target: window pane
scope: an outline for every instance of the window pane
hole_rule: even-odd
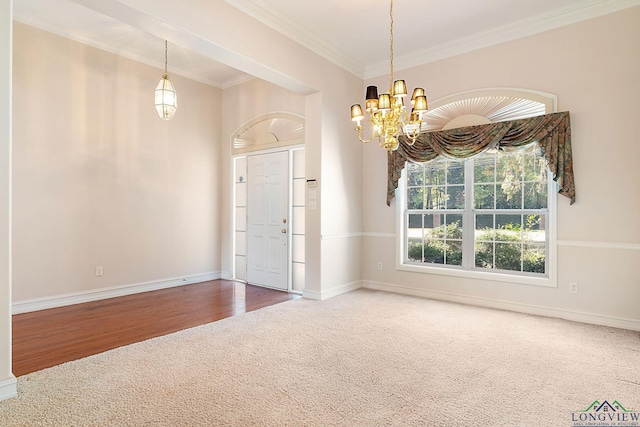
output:
[[[474,205],[475,209],[494,209],[495,186],[492,182],[491,184],[483,184],[474,186]]]
[[[422,215],[418,214],[409,214],[408,219],[408,225],[409,229],[413,229],[417,228],[421,229],[422,227]]]
[[[422,262],[422,238],[409,238],[408,240],[407,255],[408,261],[415,262]]]
[[[437,186],[435,187],[425,187],[426,194],[425,201],[425,209],[445,209],[446,203],[446,199],[445,186]]]
[[[541,181],[546,182],[547,178],[547,165],[545,160],[538,145],[535,144],[525,149],[524,157],[525,161],[524,166],[524,177],[525,181]]]
[[[476,241],[494,241],[495,237],[494,232],[494,215],[486,214],[488,215],[476,215],[476,231],[475,235]]]
[[[474,181],[477,183],[491,183],[495,182],[495,168],[494,164],[495,160],[495,155],[489,154],[484,154],[479,156],[474,159]]]
[[[522,215],[496,215],[496,229],[495,231],[496,235],[495,240],[499,241],[521,242],[522,220]]]
[[[524,209],[543,209],[547,207],[547,185],[546,181],[542,182],[531,182],[525,183],[524,187],[525,191],[524,204]]]
[[[506,181],[501,184],[497,185],[496,192],[496,209],[522,209],[522,184],[518,182]]]
[[[521,257],[522,246],[521,244],[505,243],[495,243],[495,267],[498,269],[516,271],[521,271],[521,263],[522,255]]]
[[[424,215],[424,232],[425,240],[433,238],[443,239],[445,234],[444,228],[445,214],[437,214],[433,215]]]
[[[433,215],[424,215],[424,231],[423,262],[427,263],[444,264],[444,240],[446,227],[444,214],[437,214]]]
[[[438,160],[425,165],[425,184],[430,185],[444,185],[446,181],[445,180],[445,175],[446,163],[443,161],[438,161]]]
[[[464,161],[449,161],[447,177],[447,184],[464,184]]]
[[[493,268],[493,264],[494,254],[493,250],[494,248],[494,243],[483,242],[475,243],[475,266],[481,268],[486,268],[490,269]]]
[[[445,252],[446,260],[446,264],[451,265],[462,265],[462,256],[463,218],[462,214],[447,214],[446,217]]]
[[[497,169],[497,182],[510,181],[515,181],[519,182],[522,180],[523,162],[522,154],[517,152],[505,153],[506,152],[501,152],[496,155]]]
[[[535,152],[527,152],[524,157],[524,177],[525,181],[536,181],[539,179],[540,169],[538,162],[539,158]]]
[[[446,250],[446,264],[451,265],[462,265],[462,241],[447,241],[445,246]]]
[[[407,163],[408,185],[411,186],[416,186],[423,185],[424,181],[424,168],[421,164],[411,163]]]
[[[525,215],[524,241],[526,242],[545,243],[546,241],[546,221],[544,215]]]
[[[465,205],[465,199],[464,186],[460,186],[456,185],[457,186],[448,186],[447,189],[448,194],[447,209],[464,209]]]
[[[419,187],[410,187],[408,190],[407,207],[409,210],[418,209],[424,209],[423,192],[423,188]]]
[[[531,244],[529,245],[525,245],[524,249],[523,260],[523,271],[527,272],[536,273],[545,273],[545,246],[541,244],[537,245]]]
[[[434,220],[434,215],[430,214],[426,215],[424,215],[424,227],[427,228],[433,228]]]
[[[444,242],[439,240],[432,240],[424,244],[424,262],[431,263],[440,264],[444,264]]]
[[[446,217],[446,233],[445,237],[448,239],[462,239],[463,235],[463,219],[461,214],[447,214]]]
[[[497,179],[498,184],[496,190],[496,207],[499,209],[520,209],[522,206],[522,192],[523,158],[522,153],[500,153],[497,157]]]

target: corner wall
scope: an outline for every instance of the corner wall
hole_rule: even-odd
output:
[[[637,135],[640,63],[640,6],[624,11],[399,72],[395,75],[406,79],[409,87],[424,86],[431,100],[473,89],[509,87],[544,91],[558,95],[558,111],[570,111],[577,199],[572,207],[564,197],[558,197],[558,288],[549,288],[395,271],[396,206],[387,207],[385,203],[386,173],[386,154],[377,147],[366,147],[363,186],[363,281],[367,287],[541,314],[640,330],[640,232],[640,224],[637,219],[640,208],[640,170],[637,166],[640,150]],[[578,282],[579,294],[569,293],[569,282]],[[384,78],[370,80],[369,84],[385,84]],[[377,261],[383,262],[383,271],[376,271]]]
[[[12,0],[0,0],[0,58],[4,58],[0,63],[0,401],[17,395],[17,385],[16,380],[12,373],[12,335],[11,312],[11,220],[11,144],[12,136],[11,123],[12,87]]]

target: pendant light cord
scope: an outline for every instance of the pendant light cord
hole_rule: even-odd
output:
[[[168,47],[167,40],[165,40],[165,67],[164,72],[166,76],[167,72],[167,67],[168,57],[167,53]]]

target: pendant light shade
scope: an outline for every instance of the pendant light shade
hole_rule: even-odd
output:
[[[155,90],[155,107],[160,118],[164,120],[171,120],[174,116],[177,109],[177,96],[172,82],[167,74],[164,74],[162,78],[159,82]]]
[[[155,107],[160,118],[164,120],[171,120],[174,116],[177,109],[177,95],[174,87],[167,72],[167,42],[165,39],[165,68],[164,73],[155,90]]]

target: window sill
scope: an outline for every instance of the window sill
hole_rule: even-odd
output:
[[[460,269],[410,264],[396,264],[396,270],[426,274],[431,274],[458,277],[479,280],[505,282],[515,284],[521,284],[557,288],[557,282],[549,277],[536,277],[524,276],[513,274],[505,274],[474,270],[474,271]]]

